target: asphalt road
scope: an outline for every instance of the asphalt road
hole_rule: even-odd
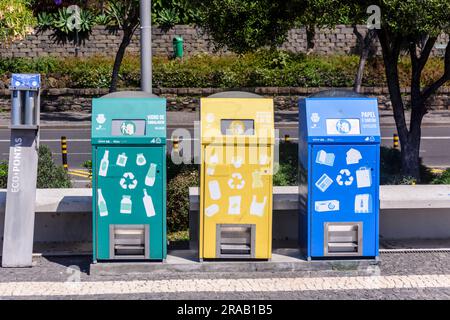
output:
[[[90,128],[77,128],[57,129],[43,128],[41,131],[41,144],[46,144],[51,148],[55,163],[62,164],[60,139],[63,135],[67,137],[68,141],[68,153],[69,168],[74,169],[80,169],[82,164],[87,160],[91,159]],[[445,168],[450,167],[450,126],[437,125],[423,127],[421,150],[421,155],[425,164],[434,168]],[[284,123],[276,125],[281,139],[287,135],[295,142],[298,136],[298,128],[296,123]],[[0,160],[7,160],[9,155],[9,143],[10,133],[8,129],[0,129]],[[389,125],[381,127],[382,137],[382,144],[386,146],[393,146],[393,135],[396,131],[395,127]],[[177,127],[168,126],[168,137],[171,137]],[[193,127],[183,126],[188,131],[193,139]],[[171,150],[171,143],[169,140],[168,149]],[[87,180],[80,177],[73,180]],[[182,134],[185,139],[187,134]]]

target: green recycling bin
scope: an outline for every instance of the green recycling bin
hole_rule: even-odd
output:
[[[175,36],[173,40],[173,46],[174,58],[182,58],[184,54],[184,50],[183,46],[184,42],[183,38],[179,36]]]
[[[159,98],[102,98],[93,100],[92,115],[92,175],[93,197],[93,262],[99,260],[166,260],[166,174],[165,170],[166,148],[166,100]]]

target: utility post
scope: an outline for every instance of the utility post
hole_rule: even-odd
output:
[[[141,32],[141,90],[150,94],[152,93],[152,40],[151,17],[151,0],[140,0],[140,10]]]

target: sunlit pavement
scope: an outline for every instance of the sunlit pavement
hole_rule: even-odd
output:
[[[16,298],[87,299],[446,299],[450,298],[450,252],[441,252],[382,253],[379,265],[364,269],[323,271],[291,272],[213,273],[162,272],[142,274],[128,274],[109,276],[95,276],[89,275],[90,260],[88,256],[81,257],[35,258],[35,267],[24,269],[0,269],[0,299]]]

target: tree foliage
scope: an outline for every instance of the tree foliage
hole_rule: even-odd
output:
[[[443,85],[450,80],[450,41],[446,46],[444,58],[444,69],[440,78],[426,88],[421,85],[422,73],[440,34],[450,32],[450,0],[444,0],[312,0],[278,0],[274,1],[266,0],[196,0],[202,12],[200,24],[212,37],[219,47],[227,47],[233,51],[241,53],[247,51],[251,51],[263,46],[275,46],[281,44],[286,38],[288,30],[292,27],[301,25],[309,27],[331,27],[341,23],[354,25],[369,22],[374,18],[380,24],[371,24],[377,27],[376,32],[381,45],[389,91],[394,111],[394,116],[402,148],[402,171],[406,175],[420,179],[420,168],[419,156],[422,119],[428,111],[427,100]],[[408,53],[411,60],[411,99],[403,99],[399,81],[398,62],[402,52]],[[405,108],[411,108],[411,117],[408,125],[405,116]],[[380,15],[369,10],[374,7],[380,10]]]
[[[28,34],[34,32],[32,28],[35,23],[35,19],[29,6],[29,2],[26,0],[0,0],[0,43],[8,43],[16,40],[20,40]]]
[[[286,39],[288,30],[294,26],[300,12],[302,12],[306,1],[300,0],[284,1],[262,0],[211,0],[209,1],[197,0],[193,2],[200,10],[198,23],[214,40],[217,49],[226,47],[235,52],[241,53],[254,50],[264,46],[273,46],[281,44]]]

